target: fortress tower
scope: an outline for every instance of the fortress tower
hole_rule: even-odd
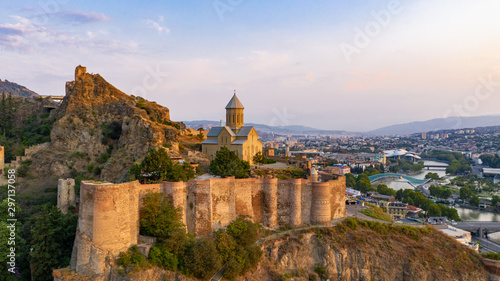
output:
[[[242,127],[243,127],[244,121],[244,116],[243,112],[244,108],[242,104],[237,97],[235,93],[225,108],[226,110],[226,126],[230,127],[232,129],[238,129]]]
[[[61,211],[64,214],[68,213],[69,206],[76,206],[75,187],[75,180],[73,179],[59,179],[58,183],[57,206]]]

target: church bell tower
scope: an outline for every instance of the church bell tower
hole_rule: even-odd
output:
[[[225,108],[226,110],[226,126],[228,126],[233,129],[234,128],[238,129],[242,127],[243,127],[244,121],[244,116],[243,112],[244,108],[242,104],[239,100],[236,95],[236,93],[234,93],[234,95]]]

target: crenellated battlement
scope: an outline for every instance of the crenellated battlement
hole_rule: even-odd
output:
[[[72,256],[71,267],[81,274],[96,273],[100,274],[109,270],[109,263],[105,263],[106,258],[114,258],[122,251],[137,243],[139,232],[139,211],[142,198],[151,192],[167,194],[174,206],[182,208],[182,219],[188,230],[198,236],[203,236],[226,226],[240,215],[245,215],[267,227],[274,227],[287,225],[295,227],[304,224],[328,224],[331,220],[345,216],[345,177],[341,177],[336,180],[325,182],[313,182],[303,179],[280,180],[276,179],[237,179],[233,178],[198,180],[193,180],[186,182],[164,182],[160,184],[141,184],[137,181],[118,184],[100,184],[83,181],[81,185],[78,229]]]

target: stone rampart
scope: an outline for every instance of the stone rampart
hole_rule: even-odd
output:
[[[305,224],[324,224],[345,215],[345,177],[336,180],[325,182],[313,182],[303,179],[282,180],[274,179],[236,179],[232,178],[200,180],[193,180],[186,182],[164,182],[160,184],[141,185],[138,181],[119,184],[100,184],[89,182],[82,182],[81,186],[78,228],[72,255],[71,268],[82,274],[103,274],[110,269],[110,260],[114,260],[119,253],[138,243],[139,229],[139,211],[142,198],[151,192],[161,192],[167,195],[174,206],[182,208],[182,219],[188,230],[198,236],[206,235],[226,226],[240,215],[245,215],[267,227],[287,226],[297,226]]]
[[[61,211],[63,214],[67,214],[70,205],[71,206],[75,206],[76,208],[75,186],[75,181],[76,180],[68,178],[70,179],[59,179],[58,184],[57,202],[57,206]]]

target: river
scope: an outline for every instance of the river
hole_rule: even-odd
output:
[[[492,213],[483,211],[467,209],[465,208],[457,207],[454,209],[456,209],[460,217],[463,221],[487,221],[500,222],[500,214]]]

